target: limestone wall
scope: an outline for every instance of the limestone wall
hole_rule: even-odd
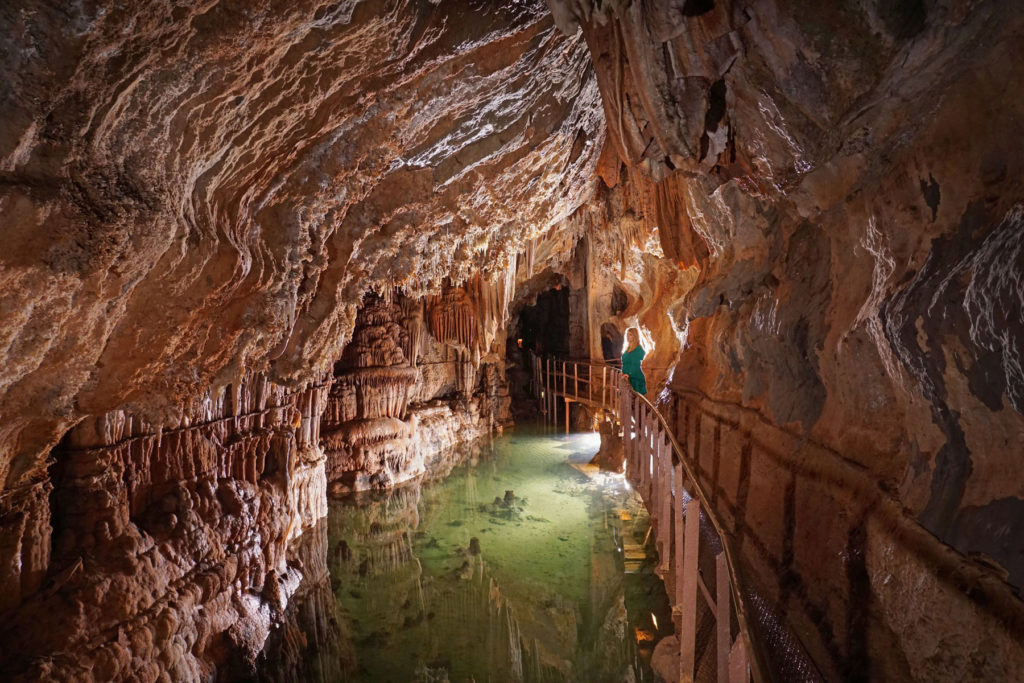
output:
[[[717,502],[724,517],[744,506],[745,551],[770,608],[792,621],[826,676],[930,680],[1001,679],[1020,671],[1024,574],[1024,474],[1019,466],[1024,434],[1020,348],[1024,348],[1021,154],[1008,141],[1022,116],[1021,18],[1013,2],[967,3],[781,2],[606,3],[551,0],[552,12],[568,34],[581,28],[592,54],[610,133],[597,168],[607,189],[629,184],[619,216],[632,216],[637,236],[618,258],[619,282],[645,278],[643,238],[656,235],[664,261],[688,278],[679,297],[665,301],[651,327],[677,336],[680,350],[669,385],[677,397],[696,395],[764,422],[754,447],[742,428],[696,427],[691,444],[711,479],[725,491],[749,486],[742,502],[722,495]],[[858,480],[811,473],[843,471]]]

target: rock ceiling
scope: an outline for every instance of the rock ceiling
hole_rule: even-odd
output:
[[[7,42],[0,65],[9,85],[0,96],[6,122],[0,129],[0,211],[4,216],[0,397],[5,447],[15,451],[0,458],[0,480],[13,485],[40,462],[41,454],[78,418],[124,405],[156,417],[246,369],[267,370],[280,381],[299,380],[330,366],[348,339],[361,293],[397,286],[412,292],[434,290],[446,277],[459,282],[482,268],[494,273],[587,198],[603,133],[599,94],[583,38],[560,34],[543,2],[485,3],[463,10],[420,2],[138,2],[116,7],[84,5],[66,9],[8,2],[0,15]]]

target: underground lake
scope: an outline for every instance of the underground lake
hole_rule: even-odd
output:
[[[645,550],[650,521],[640,501],[621,475],[602,473],[588,463],[599,447],[597,434],[556,435],[537,428],[517,427],[513,432],[469,446],[450,470],[393,490],[331,499],[328,515],[303,543],[306,580],[257,663],[263,680],[398,681],[651,681],[650,656],[658,639],[673,632],[669,606],[662,582],[653,571],[655,556]]]

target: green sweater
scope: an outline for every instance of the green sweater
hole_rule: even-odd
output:
[[[622,370],[628,377],[631,385],[636,392],[642,394],[647,394],[646,382],[641,365],[641,363],[646,354],[643,347],[638,345],[634,350],[623,353],[622,358]]]

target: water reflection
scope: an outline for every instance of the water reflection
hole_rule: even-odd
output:
[[[259,681],[290,683],[298,681],[353,681],[356,656],[350,633],[341,628],[338,617],[338,610],[328,570],[328,521],[324,518],[315,528],[304,533],[292,550],[295,561],[301,566],[304,576],[303,582],[288,604],[283,623],[273,631],[256,663]]]
[[[276,668],[287,676],[266,676],[275,680],[370,681],[621,681],[653,680],[647,661],[657,636],[651,613],[671,633],[671,618],[662,585],[650,571],[651,562],[634,561],[626,572],[624,549],[634,558],[647,530],[647,518],[638,500],[617,477],[585,475],[569,464],[589,460],[597,446],[585,438],[544,436],[518,431],[478,450],[441,482],[410,485],[388,494],[332,501],[326,527],[328,547],[320,547],[329,576],[310,560],[312,589],[302,591],[294,616],[316,626],[287,624],[276,633],[277,641],[262,657],[264,671],[282,663],[275,648],[285,645],[285,657],[302,662]]]

